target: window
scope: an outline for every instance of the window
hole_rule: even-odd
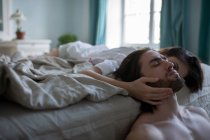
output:
[[[119,44],[125,46],[133,45],[142,46],[148,46],[157,49],[159,48],[160,36],[160,15],[161,5],[162,0],[122,0],[121,3],[121,21],[119,26],[121,29],[118,40],[120,40]],[[109,38],[110,31],[113,31],[115,35],[116,33],[116,22],[114,23],[107,23],[107,42],[111,42],[116,38]],[[112,17],[112,12],[108,13],[108,20],[106,21],[110,21],[111,16]],[[108,9],[110,4],[114,7],[112,2],[111,1],[113,0],[109,0],[108,3]],[[116,16],[112,18],[116,19]],[[118,6],[119,8],[119,4],[118,2]]]

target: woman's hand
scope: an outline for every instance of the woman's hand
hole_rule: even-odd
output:
[[[127,89],[129,93],[129,95],[133,97],[138,100],[141,100],[150,104],[156,105],[161,104],[162,100],[166,99],[173,94],[173,92],[171,88],[155,88],[147,85],[146,83],[154,83],[158,81],[158,78],[154,78],[142,77],[132,82],[129,82],[128,85]]]
[[[96,67],[91,68],[93,69],[81,71],[80,73],[90,76],[98,80],[100,80],[106,82],[110,84],[118,87],[123,88],[129,92],[129,95],[133,97],[138,100],[141,100],[148,103],[155,105],[161,104],[162,100],[166,99],[167,98],[172,95],[173,92],[171,88],[156,88],[148,86],[146,83],[154,83],[158,81],[158,78],[152,78],[142,77],[132,82],[127,82],[121,81],[111,78],[101,75],[101,70]]]

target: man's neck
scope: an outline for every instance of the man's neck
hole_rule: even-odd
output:
[[[155,115],[158,119],[159,120],[164,120],[169,119],[173,117],[175,115],[177,116],[179,113],[179,105],[178,103],[175,95],[172,96],[162,102],[162,104],[158,105],[157,108],[154,113]]]

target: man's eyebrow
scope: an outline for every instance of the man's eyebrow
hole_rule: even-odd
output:
[[[153,64],[151,63],[158,61],[162,59],[161,57],[156,57],[152,59],[149,61],[149,64]]]

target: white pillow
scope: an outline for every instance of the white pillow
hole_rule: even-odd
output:
[[[81,60],[85,61],[89,60],[90,56],[91,56],[95,54],[100,53],[106,50],[108,50],[109,49],[105,46],[100,45],[94,46],[90,44],[84,42],[78,41],[74,42],[72,42],[59,46],[59,57],[66,59]]]
[[[204,78],[203,85],[203,89],[198,91],[199,92],[190,93],[189,89],[185,86],[178,92],[176,93],[179,104],[182,105],[196,106],[201,107],[205,109],[209,115],[210,117],[210,66],[205,64],[201,64],[202,70],[203,70]]]

